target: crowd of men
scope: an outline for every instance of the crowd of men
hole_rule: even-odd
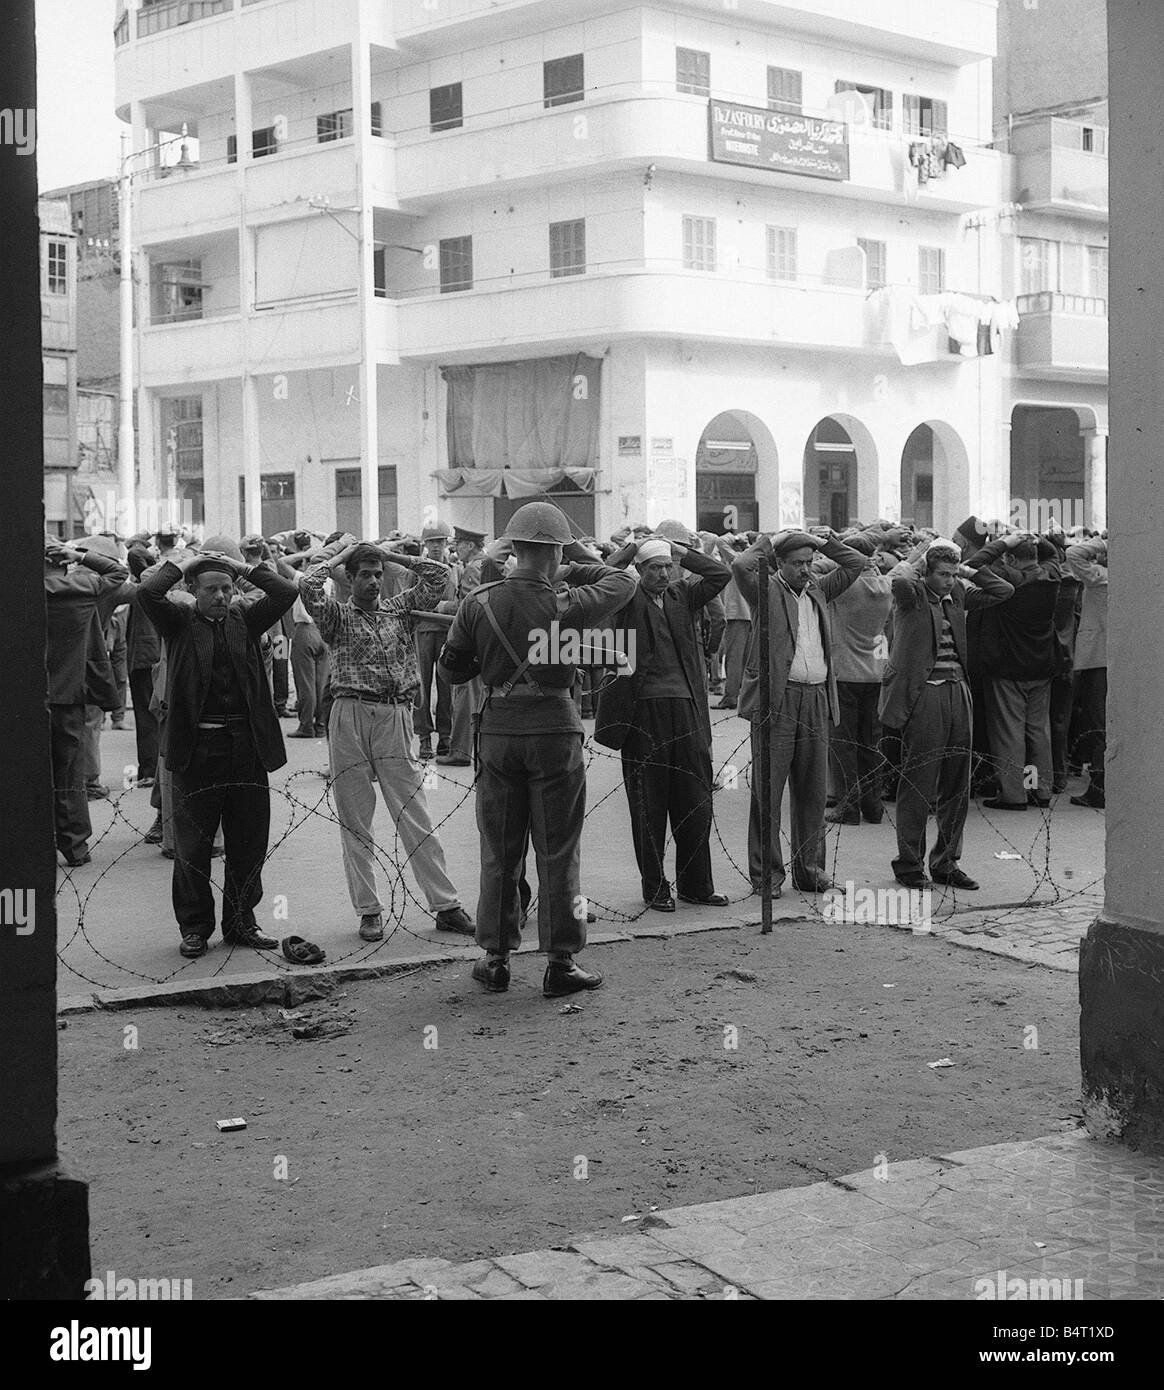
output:
[[[176,528],[128,538],[45,539],[48,663],[57,847],[71,868],[90,862],[89,800],[110,794],[100,781],[100,732],[107,712],[117,728],[132,704],[137,758],[132,783],[149,790],[157,815],[145,838],[173,860],[172,901],[184,958],[202,956],[217,925],[210,858],[225,856],[220,931],[232,945],[274,949],[255,918],[270,839],[269,775],[287,763],[280,718],[296,719],[290,738],[325,739],[347,886],[362,941],[384,937],[374,830],[377,785],[436,929],[474,937],[484,953],[472,973],[487,990],[504,991],[533,895],[525,871],[532,844],[538,873],[538,931],[548,997],[596,987],[602,978],[576,962],[593,915],[581,886],[581,839],[585,815],[584,718],[594,717],[593,740],[618,751],[643,899],[649,909],[674,913],[677,900],[719,908],[710,848],[715,790],[709,697],[748,722],[754,770],[764,732],[770,743],[770,843],[763,845],[759,778],[752,776],[747,858],[753,892],[831,889],[825,858],[827,827],[879,822],[896,801],[895,878],[905,886],[979,887],[959,864],[971,795],[999,813],[1046,809],[1085,765],[1090,782],[1073,804],[1104,806],[1107,537],[1028,532],[971,517],[948,538],[882,521],[846,529],[715,535],[672,521],[624,528],[606,541],[576,536],[564,513],[550,502],[521,506],[500,538],[434,521],[419,533],[362,542],[350,534],[183,538]],[[473,768],[481,867],[474,921],[451,877],[427,801],[424,762]],[[768,702],[761,703],[759,612],[767,604]],[[292,937],[289,959],[318,960],[318,949]],[[788,792],[788,855],[780,826]]]

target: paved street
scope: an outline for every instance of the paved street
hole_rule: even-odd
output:
[[[140,839],[153,818],[146,790],[118,791],[135,752],[132,732],[106,731],[102,736],[104,775],[115,800],[90,803],[94,827],[93,864],[58,875],[60,995],[69,1000],[103,989],[227,979],[259,971],[289,971],[281,954],[227,950],[216,933],[209,955],[194,963],[181,959],[170,904],[170,863]],[[1103,814],[1071,806],[1063,795],[1051,813],[989,813],[975,802],[968,821],[963,865],[983,886],[978,894],[933,890],[932,929],[965,945],[1071,970],[1079,937],[1100,906],[1103,862]],[[289,764],[272,779],[272,834],[259,922],[274,935],[302,935],[326,949],[329,966],[349,967],[458,952],[464,939],[436,932],[417,896],[411,873],[393,867],[402,861],[386,812],[378,809],[379,856],[388,934],[376,947],[359,942],[343,876],[338,830],[325,788],[326,743],[288,740]],[[716,793],[713,853],[717,887],[732,897],[730,908],[710,912],[681,904],[673,917],[647,911],[641,902],[617,755],[590,744],[587,829],[583,842],[583,883],[599,919],[591,934],[668,930],[758,921],[760,900],[750,895],[746,872],[748,725],[730,713],[713,711],[715,768],[726,769],[724,788]],[[438,786],[429,793],[453,876],[473,912],[477,897],[478,856],[470,769],[434,767]],[[850,881],[855,892],[895,887],[888,864],[894,852],[893,806],[881,826],[839,827],[830,832],[828,867],[839,887]],[[821,904],[788,886],[774,907],[777,918],[814,916]],[[215,861],[214,876],[221,883],[221,861]]]

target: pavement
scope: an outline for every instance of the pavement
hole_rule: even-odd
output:
[[[113,799],[89,803],[94,825],[91,865],[58,872],[58,992],[69,1008],[120,997],[163,1001],[200,992],[225,1003],[221,988],[304,977],[309,971],[288,965],[280,953],[227,948],[216,933],[208,955],[192,963],[181,958],[170,903],[171,864],[142,839],[153,817],[148,790],[125,787],[135,756],[131,729],[102,734],[103,775]],[[1064,794],[1050,812],[990,813],[974,802],[967,825],[962,866],[982,883],[977,894],[936,888],[926,906],[926,929],[960,945],[1060,969],[1074,969],[1078,940],[1102,904],[1103,813],[1071,806]],[[327,951],[327,971],[381,974],[429,960],[458,959],[471,943],[434,929],[382,805],[376,819],[387,937],[372,946],[359,940],[344,880],[339,835],[327,790],[325,741],[287,741],[288,765],[273,776],[271,844],[259,924],[274,936],[302,935]],[[714,911],[681,904],[673,917],[649,911],[641,901],[617,754],[589,743],[588,814],[583,843],[583,887],[598,918],[590,940],[719,928],[754,929],[760,910],[747,878],[748,726],[733,714],[713,710],[714,764],[724,784],[716,793],[712,845],[716,887],[732,898],[728,908]],[[882,824],[830,829],[828,869],[863,923],[860,898],[897,893],[889,865],[895,846],[892,804]],[[453,881],[461,887],[469,912],[475,907],[479,864],[471,769],[430,766],[434,784],[428,792]],[[824,901],[788,886],[773,908],[775,921],[820,916]],[[220,887],[223,861],[215,860],[211,874]]]
[[[562,1246],[460,1263],[440,1258],[412,1259],[248,1295],[257,1300],[385,1299],[470,1300],[906,1299],[929,1300],[1140,1300],[1164,1297],[1164,1162],[1072,1132],[877,1166],[825,1182],[705,1204],[627,1215],[625,1234],[583,1234]]]

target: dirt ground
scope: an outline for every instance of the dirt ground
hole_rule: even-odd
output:
[[[586,1232],[626,1232],[628,1214],[803,1184],[892,1161],[1055,1132],[1078,1114],[1076,977],[881,928],[797,922],[763,939],[754,928],[593,947],[583,961],[607,974],[606,988],[568,1003],[541,997],[542,957],[518,956],[509,994],[487,996],[470,980],[468,963],[425,967],[412,975],[344,985],[329,1000],[292,1010],[145,1009],[72,1016],[61,1033],[61,1151],[90,1182],[93,1269],[138,1277],[191,1278],[195,1299],[225,1298],[409,1257],[461,1259],[547,1247]],[[216,1119],[245,1117],[246,1131],[220,1134]]]

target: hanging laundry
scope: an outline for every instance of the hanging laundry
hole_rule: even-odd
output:
[[[955,143],[951,141],[946,143],[942,158],[944,163],[947,167],[962,168],[966,162],[963,150]]]

